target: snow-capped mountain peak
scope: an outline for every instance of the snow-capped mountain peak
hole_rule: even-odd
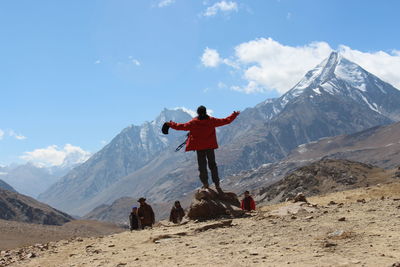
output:
[[[391,85],[383,81],[376,76],[370,73],[357,64],[345,58],[340,53],[333,51],[330,56],[319,64],[313,69],[308,72],[295,86],[275,102],[273,106],[280,106],[281,111],[291,100],[301,96],[311,97],[309,98],[321,97],[325,94],[329,94],[333,96],[338,96],[352,99],[374,111],[382,114],[396,121],[400,119],[397,112],[399,108],[394,99],[400,99],[400,91],[395,88]]]

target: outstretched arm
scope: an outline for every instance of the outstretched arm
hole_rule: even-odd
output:
[[[171,121],[169,122],[168,123],[168,124],[172,129],[177,130],[182,130],[187,131],[191,130],[192,123],[190,122],[192,121],[190,121],[186,123],[178,123]]]
[[[231,115],[227,117],[222,119],[214,118],[213,119],[213,126],[216,127],[222,126],[230,123],[241,113],[238,111],[234,111]]]

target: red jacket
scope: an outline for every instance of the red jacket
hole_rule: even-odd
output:
[[[179,130],[190,131],[186,144],[186,151],[198,150],[213,149],[219,148],[218,147],[215,128],[221,126],[231,123],[238,115],[240,113],[234,112],[229,116],[223,119],[213,118],[215,117],[209,117],[208,119],[200,120],[197,117],[186,123],[178,123],[170,121],[168,124],[172,129]]]
[[[249,197],[243,199],[241,202],[241,208],[242,210],[246,210],[249,211],[254,210],[256,209],[255,202],[251,196],[247,196]]]

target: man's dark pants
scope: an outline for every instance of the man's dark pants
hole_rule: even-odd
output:
[[[200,175],[200,179],[203,184],[208,186],[208,180],[207,163],[208,161],[208,166],[211,172],[212,181],[213,181],[216,187],[220,187],[219,186],[220,181],[218,175],[218,170],[217,165],[215,161],[215,156],[214,149],[207,149],[205,150],[197,150],[197,156],[198,164]]]

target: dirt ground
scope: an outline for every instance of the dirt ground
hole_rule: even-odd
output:
[[[78,237],[102,236],[121,232],[125,230],[113,224],[95,221],[78,220],[69,222],[61,226],[54,226],[34,224],[4,220],[0,220],[0,250],[4,250],[37,244],[38,243],[43,243]]]
[[[40,246],[25,248],[26,252],[15,250],[2,252],[3,266],[6,262],[15,261],[11,266],[162,266],[374,266],[391,266],[400,260],[400,182],[313,197],[308,200],[312,204],[288,203],[262,207],[248,218],[202,222],[190,222],[184,225],[172,226],[165,222],[160,226],[147,230],[131,232],[127,231],[103,237],[79,238],[67,241],[51,242],[44,248]]]

